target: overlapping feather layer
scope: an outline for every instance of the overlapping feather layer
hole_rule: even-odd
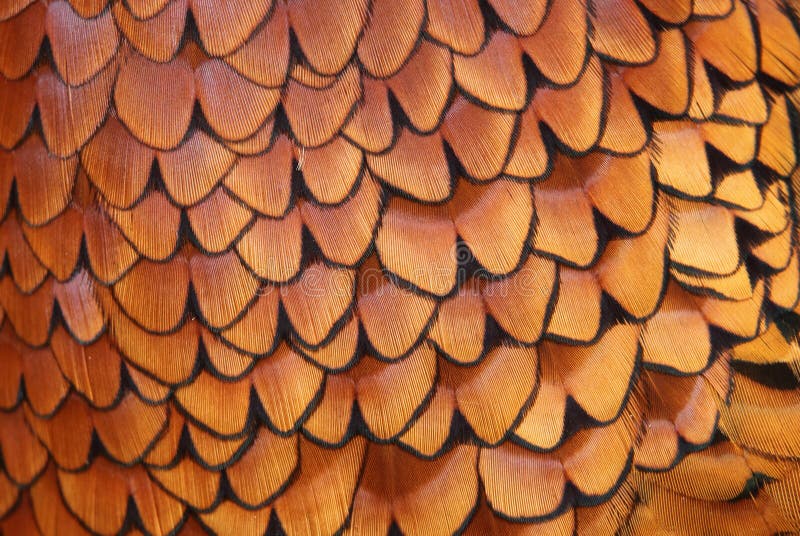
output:
[[[800,7],[792,0],[224,0],[3,0],[0,11],[0,240],[4,261],[0,283],[0,530],[8,534],[165,533],[410,534],[768,534],[800,530],[800,391],[797,379],[800,272],[796,167],[800,76]]]

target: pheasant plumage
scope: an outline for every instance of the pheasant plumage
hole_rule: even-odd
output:
[[[800,102],[800,2],[787,0],[1,0],[0,16],[0,248],[0,531],[4,534],[471,534],[772,534],[800,532],[800,172],[796,172]]]

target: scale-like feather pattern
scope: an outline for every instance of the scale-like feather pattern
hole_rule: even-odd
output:
[[[0,1],[0,489],[0,533],[7,534],[645,534],[784,534],[800,532],[800,189],[800,6],[793,0],[52,0]]]

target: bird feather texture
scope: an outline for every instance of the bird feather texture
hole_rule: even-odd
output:
[[[1,534],[270,534],[305,535],[800,534],[800,85],[800,4],[793,0],[5,0],[0,3],[0,517]]]

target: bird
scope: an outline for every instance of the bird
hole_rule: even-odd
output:
[[[800,3],[793,0],[3,0],[0,7],[0,532],[5,535],[164,534],[279,535],[763,535],[800,533],[800,109]]]

